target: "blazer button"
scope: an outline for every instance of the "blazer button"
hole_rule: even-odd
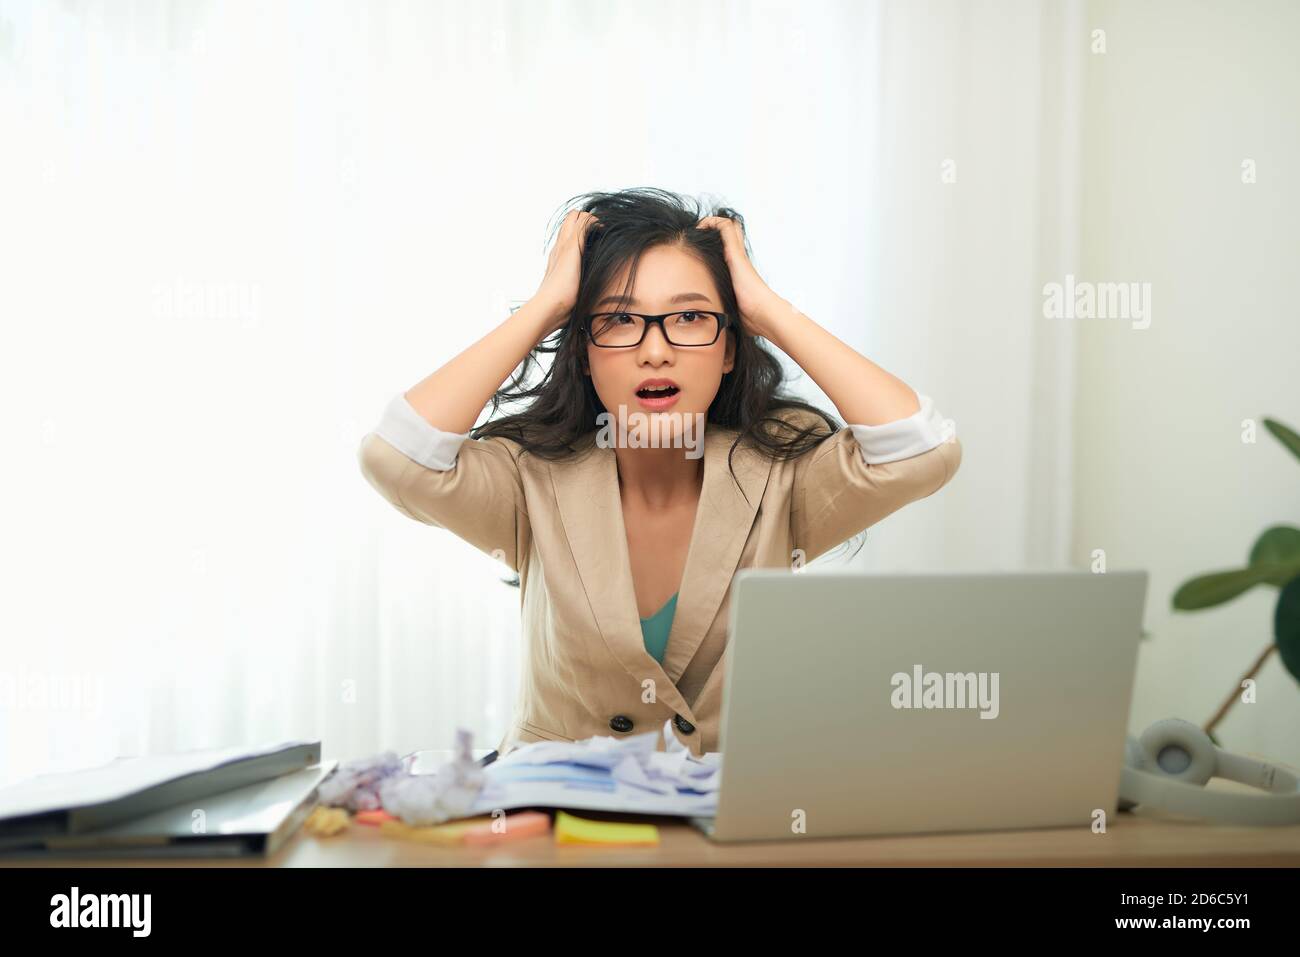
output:
[[[610,719],[609,723],[610,729],[620,732],[626,732],[631,731],[634,725],[633,721],[628,717],[621,715],[617,715]]]
[[[695,726],[680,715],[675,715],[674,722],[679,730],[686,734],[690,734],[695,730]]]

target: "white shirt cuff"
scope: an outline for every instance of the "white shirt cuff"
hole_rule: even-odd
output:
[[[921,406],[918,412],[906,418],[876,426],[853,424],[849,425],[859,445],[864,461],[868,464],[882,464],[909,458],[931,450],[955,435],[955,427],[952,421],[941,418],[929,396],[917,395]]]
[[[453,469],[460,447],[470,434],[447,432],[434,427],[420,416],[405,397],[404,393],[399,393],[388,403],[374,432],[416,463],[435,470],[444,471]]]

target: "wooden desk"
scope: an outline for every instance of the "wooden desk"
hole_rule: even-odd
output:
[[[592,848],[555,845],[552,834],[511,842],[492,848],[443,848],[381,836],[378,828],[354,823],[338,835],[322,839],[300,831],[270,859],[213,860],[197,858],[167,861],[118,859],[48,862],[0,862],[0,866],[83,866],[348,867],[447,867],[850,866],[1011,866],[1208,867],[1233,866],[1300,867],[1300,826],[1258,827],[1206,824],[1141,812],[1116,814],[1106,834],[1093,834],[1086,827],[851,839],[793,839],[788,841],[715,844],[689,825],[659,818],[661,844],[653,848]]]

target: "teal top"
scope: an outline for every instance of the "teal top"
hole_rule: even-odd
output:
[[[640,618],[641,628],[646,649],[661,665],[668,640],[678,595],[676,592],[661,609],[648,618]]]

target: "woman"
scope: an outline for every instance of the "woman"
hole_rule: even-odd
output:
[[[519,577],[525,657],[514,721],[497,749],[505,754],[512,743],[654,732],[670,720],[676,736],[696,755],[718,750],[731,578],[741,567],[800,567],[910,502],[936,492],[957,471],[962,449],[929,400],[845,345],[771,290],[749,262],[741,217],[726,207],[702,218],[687,200],[658,189],[588,194],[565,216],[538,292],[493,331],[389,404],[378,426],[360,445],[361,468],[373,487],[406,516],[449,531],[506,563]],[[848,429],[809,404],[781,394],[782,367],[756,339],[762,336],[786,352],[834,402]],[[490,399],[495,414],[503,401],[531,400],[525,409],[472,428]],[[541,352],[555,353],[552,364],[536,387],[524,388],[530,366]],[[522,362],[511,388],[502,383]]]

